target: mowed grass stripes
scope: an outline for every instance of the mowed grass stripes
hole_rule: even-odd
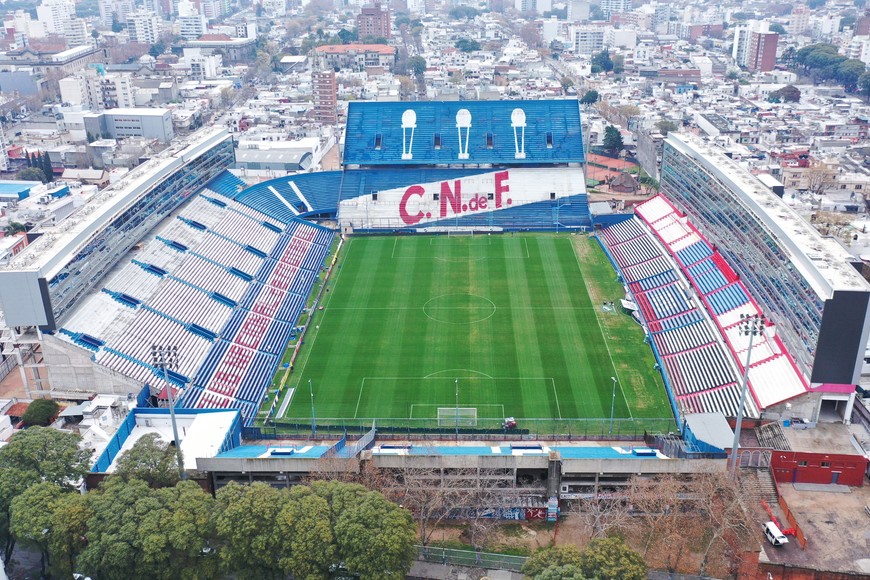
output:
[[[599,250],[588,238],[563,235],[476,235],[349,238],[323,300],[324,310],[316,312],[290,383],[297,390],[285,417],[311,419],[308,379],[313,386],[317,418],[435,419],[438,407],[454,407],[457,381],[460,407],[475,407],[479,418],[602,418],[610,416],[613,377],[626,362],[614,361],[602,331],[600,303],[592,304],[584,277],[593,273],[606,288],[616,274],[599,266],[583,270],[574,244],[584,244],[580,256]],[[669,417],[666,393],[654,372],[642,372],[638,383],[616,389],[615,417]],[[652,369],[654,361],[640,329],[629,326],[617,352],[631,364]],[[642,406],[631,400],[643,390]]]

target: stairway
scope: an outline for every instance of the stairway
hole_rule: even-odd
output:
[[[761,503],[762,500],[766,501],[772,508],[778,505],[778,498],[772,474],[769,469],[742,469],[740,479],[745,499],[752,505],[752,509],[763,510]]]

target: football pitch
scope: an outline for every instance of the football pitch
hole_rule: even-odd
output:
[[[627,315],[617,311],[623,290],[598,243],[584,235],[482,235],[464,236],[351,237],[345,242],[321,302],[323,309],[315,311],[293,372],[287,376],[286,385],[294,389],[284,419],[310,420],[312,412],[309,384],[312,390],[318,422],[334,419],[411,419],[432,422],[461,408],[464,425],[466,414],[475,414],[479,419],[526,418],[610,418],[612,403],[616,418],[666,418],[671,416],[667,395],[640,327]],[[618,307],[611,311],[602,305],[613,299]]]

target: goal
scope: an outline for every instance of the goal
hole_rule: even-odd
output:
[[[469,237],[474,238],[475,234],[473,228],[464,229],[462,228],[452,228],[447,231],[447,238],[465,237]]]
[[[473,407],[438,407],[437,411],[438,427],[450,427],[457,426],[464,427],[477,427],[477,408]]]

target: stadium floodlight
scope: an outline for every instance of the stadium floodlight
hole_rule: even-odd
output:
[[[617,378],[614,376],[611,377],[612,383],[612,402],[610,419],[610,423],[609,434],[613,434],[613,429],[615,406],[616,390],[617,382]]]
[[[455,387],[456,409],[456,439],[458,442],[459,436],[459,404],[458,381],[458,377],[455,380]]]
[[[175,412],[175,402],[173,388],[169,381],[168,370],[177,367],[179,356],[178,346],[162,346],[152,343],[151,350],[152,365],[156,368],[161,368],[163,372],[163,377],[168,395],[171,423],[173,431],[173,436],[180,479],[185,479],[185,473],[181,451]]]
[[[520,108],[515,108],[511,114],[511,125],[513,129],[515,141],[515,159],[524,159],[526,156],[524,146],[524,140],[526,124],[526,116],[524,110]],[[518,129],[521,129],[520,136],[518,136]]]
[[[469,159],[468,146],[472,117],[471,112],[467,109],[463,108],[456,112],[456,126],[458,131],[459,145],[459,150],[458,159]],[[462,133],[463,129],[465,129],[465,138],[463,142]]]
[[[401,121],[403,144],[402,160],[408,160],[412,159],[412,150],[414,134],[417,119],[415,111],[411,109],[406,109],[402,115]],[[407,147],[406,144],[406,136],[408,128],[410,131],[410,136],[407,140]]]
[[[735,426],[735,433],[730,456],[730,468],[732,476],[736,478],[738,462],[737,460],[742,423],[748,389],[748,376],[750,367],[754,336],[762,334],[765,326],[765,320],[763,315],[759,314],[753,315],[741,314],[741,318],[738,328],[740,334],[748,336],[749,338],[745,365],[742,377],[740,401],[739,403]]]
[[[316,437],[316,421],[314,399],[313,388],[311,379],[309,377],[309,386],[311,399],[312,421],[312,435]]]

